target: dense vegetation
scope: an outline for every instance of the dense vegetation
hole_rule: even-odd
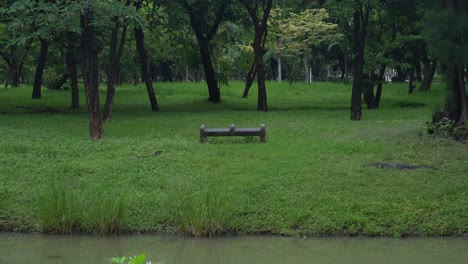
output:
[[[88,140],[86,110],[68,110],[68,91],[46,91],[41,101],[28,99],[30,86],[0,90],[0,225],[0,230],[37,231],[52,233],[78,233],[166,232],[198,235],[270,233],[292,235],[382,235],[395,236],[418,235],[464,235],[468,229],[466,172],[468,168],[467,144],[447,138],[429,136],[424,131],[425,124],[434,109],[443,103],[445,93],[443,84],[435,84],[432,93],[407,94],[406,85],[385,84],[381,110],[365,110],[366,119],[359,122],[348,122],[350,85],[332,83],[298,84],[288,85],[269,82],[271,112],[257,112],[255,98],[241,99],[242,83],[234,82],[231,86],[222,88],[224,99],[219,105],[206,102],[204,84],[173,83],[157,89],[161,101],[159,113],[148,111],[145,85],[126,85],[117,89],[113,120],[104,125],[107,139],[95,142]],[[199,144],[198,132],[201,123],[211,127],[225,127],[232,123],[245,127],[253,127],[265,122],[267,126],[267,144],[259,143],[258,138],[212,138],[205,144]],[[391,170],[368,167],[369,163],[381,161],[435,166],[439,169]],[[163,151],[159,156],[151,157],[152,152]]]

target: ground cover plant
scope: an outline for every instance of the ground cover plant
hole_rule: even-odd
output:
[[[165,232],[199,236],[230,234],[332,235],[378,235],[395,236],[418,235],[464,235],[468,229],[467,187],[468,155],[466,142],[426,134],[423,127],[435,108],[442,106],[445,95],[443,84],[435,84],[431,93],[416,93],[408,96],[406,85],[385,84],[380,109],[364,111],[362,122],[349,122],[350,85],[326,83],[300,84],[268,83],[269,113],[256,112],[256,98],[241,99],[242,83],[234,81],[231,86],[222,88],[222,102],[218,104],[207,103],[205,84],[187,83],[155,84],[161,111],[151,112],[144,85],[118,87],[112,121],[104,125],[105,139],[97,141],[89,140],[87,112],[84,105],[78,110],[69,110],[69,91],[45,91],[41,100],[29,100],[30,86],[0,90],[0,230],[35,231],[50,233],[82,233],[115,234],[129,232]],[[210,127],[228,127],[232,122],[241,127],[257,127],[264,122],[267,127],[267,144],[259,143],[258,138],[209,138],[206,144],[199,144],[198,130],[202,123]],[[439,169],[389,170],[367,166],[375,162],[393,162],[433,166]],[[150,155],[160,150],[160,155]]]

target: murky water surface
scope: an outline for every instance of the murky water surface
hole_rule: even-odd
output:
[[[280,263],[378,263],[410,263],[414,264],[445,263],[468,263],[468,238],[408,238],[404,239],[382,238],[297,238],[262,236],[246,237],[232,237],[209,239],[201,239],[147,235],[110,237],[82,236],[47,236],[49,235],[0,233],[0,264],[23,263],[47,264],[62,263],[110,263],[109,258],[114,256],[135,255],[145,252],[153,263],[201,263],[214,264],[243,263],[265,263],[269,264]]]

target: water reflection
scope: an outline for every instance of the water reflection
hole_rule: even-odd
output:
[[[0,264],[23,263],[68,263],[110,263],[109,258],[114,256],[135,255],[145,252],[153,262],[162,262],[166,264],[177,263],[214,263],[218,264],[241,263],[256,263],[367,263],[468,263],[468,238],[410,238],[404,239],[382,238],[295,238],[262,236],[248,237],[231,237],[211,239],[193,239],[177,237],[169,237],[149,235],[110,237],[80,236],[57,236],[22,234],[0,233]]]

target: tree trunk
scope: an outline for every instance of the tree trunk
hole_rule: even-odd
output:
[[[310,84],[311,75],[310,60],[308,54],[304,54],[304,80],[306,84]]]
[[[90,135],[92,139],[100,139],[104,137],[104,133],[102,123],[102,121],[99,110],[99,72],[98,49],[95,28],[93,22],[93,14],[92,9],[88,6],[86,6],[82,12],[80,19],[82,31],[81,36],[81,48],[82,70],[86,95],[89,117],[89,121]]]
[[[447,118],[453,121],[458,125],[463,125],[467,119],[468,115],[468,101],[467,95],[465,90],[464,73],[464,66],[459,64],[451,63],[453,64],[447,65],[447,69],[446,73],[448,90],[447,88],[446,102],[442,116]],[[438,122],[441,120],[433,120],[433,121]]]
[[[459,64],[457,68],[458,72],[457,71],[458,77],[458,92],[460,100],[460,103],[461,113],[457,123],[460,126],[464,124],[464,122],[468,120],[468,97],[466,92],[465,85],[464,73],[465,69],[464,65]]]
[[[140,56],[141,71],[142,77],[146,85],[147,91],[150,101],[152,111],[159,111],[157,100],[152,83],[150,77],[148,65],[148,55],[146,50],[144,46],[144,33],[141,27],[135,27],[134,31],[137,49]]]
[[[49,84],[49,89],[54,90],[60,90],[65,83],[68,79],[70,76],[69,72],[66,72],[62,74],[61,78],[57,81],[53,83]]]
[[[364,79],[363,80],[363,91],[364,99],[366,103],[367,107],[367,109],[373,109],[374,107],[375,96],[374,93],[374,82],[371,75],[365,75]]]
[[[206,81],[208,87],[209,97],[208,101],[216,103],[220,103],[220,90],[218,84],[217,77],[213,66],[209,47],[209,43],[216,33],[221,22],[224,16],[225,11],[230,3],[230,1],[221,1],[219,8],[215,14],[213,23],[210,25],[204,20],[204,16],[200,14],[199,6],[193,6],[190,2],[192,1],[184,1],[183,5],[190,17],[190,24],[195,33],[197,40],[204,69]]]
[[[114,100],[115,92],[115,88],[118,64],[117,59],[117,49],[119,22],[119,17],[114,15],[113,19],[114,27],[112,30],[110,39],[109,62],[107,78],[107,84],[106,99],[103,112],[103,121],[106,122],[110,121],[112,114],[112,108]]]
[[[212,62],[211,56],[209,50],[209,41],[203,36],[201,32],[196,32],[197,40],[205,74],[206,82],[208,87],[209,97],[208,101],[216,103],[220,103],[220,91],[216,77],[216,76]]]
[[[292,68],[290,71],[288,70],[288,77],[289,85],[291,86],[294,80],[294,76],[295,78],[297,64],[295,63],[293,63]],[[291,67],[287,68],[289,67],[286,68],[289,69]],[[286,64],[285,64],[286,66],[288,65]]]
[[[421,92],[425,92],[430,91],[432,81],[437,67],[437,63],[435,59],[431,62],[428,58],[426,54],[422,59],[421,59],[423,63],[423,70],[422,68],[423,77],[421,85],[419,91]]]
[[[261,45],[261,42],[257,41],[254,41],[254,47],[256,62],[256,66],[258,89],[258,95],[257,110],[266,112],[267,110],[267,98],[265,80],[265,75],[263,59],[263,49]],[[261,36],[263,36],[263,32],[257,32],[256,34],[260,34],[260,38],[258,35],[257,37],[261,39]]]
[[[378,80],[377,85],[376,93],[374,101],[374,108],[379,108],[379,106],[381,98],[382,90],[384,79],[385,72],[386,66],[385,64],[382,64],[379,70]]]
[[[396,66],[395,69],[397,73],[397,74],[396,78],[393,78],[392,81],[397,82],[404,82],[406,77],[402,70],[401,66]]]
[[[67,35],[68,41],[67,45],[66,58],[66,62],[68,70],[70,75],[71,85],[71,109],[78,109],[79,107],[79,91],[77,73],[76,62],[74,54],[75,47],[74,43],[75,43],[74,33],[68,31]]]
[[[367,32],[367,26],[370,9],[369,5],[366,6],[366,13],[364,18],[362,7],[362,3],[356,0],[357,7],[356,7],[354,15],[354,31],[355,53],[356,53],[354,61],[354,76],[352,88],[351,105],[351,113],[350,118],[354,121],[362,119],[362,113],[361,98],[363,82],[364,59],[365,43],[365,39]]]
[[[11,81],[12,87],[18,87],[20,82],[21,69],[19,60],[18,55],[18,47],[16,44],[11,46],[10,51],[11,49],[10,69]]]
[[[254,59],[254,60],[248,73],[247,73],[245,86],[242,98],[247,98],[250,89],[253,84],[254,81],[257,76],[256,60],[256,56]],[[255,56],[255,54],[253,55]]]
[[[32,95],[32,99],[37,99],[41,98],[41,94],[42,78],[46,60],[49,44],[50,43],[46,40],[41,38],[40,41],[40,51],[36,69],[34,80]]]
[[[242,98],[247,98],[248,96],[249,91],[254,81],[257,74],[256,67],[256,60],[254,59],[249,71],[247,74],[245,82],[245,86]]]
[[[416,81],[418,82],[422,82],[421,68],[421,64],[420,61],[416,61],[415,69],[416,77]]]
[[[15,61],[13,60],[10,66],[11,83],[12,87],[18,87],[20,82],[20,69],[18,64],[17,61]]]
[[[122,29],[120,41],[119,46],[117,53],[117,56],[118,62],[116,74],[117,74],[116,79],[116,85],[117,83],[120,85],[122,84],[123,80],[121,66],[122,66],[122,62],[121,60],[123,55],[124,45],[125,47],[127,28],[128,28],[127,24],[125,24]],[[126,22],[126,19],[123,20]],[[129,2],[128,0],[127,3]]]
[[[340,80],[343,81],[345,76],[345,61],[344,56],[341,58],[339,58],[339,65],[341,72],[340,76]]]
[[[270,57],[270,64],[269,62],[270,66],[272,75],[272,79],[275,80],[277,80],[277,60],[276,60],[272,57]]]
[[[257,110],[265,112],[267,111],[267,98],[265,80],[265,71],[264,67],[263,58],[264,47],[267,35],[267,23],[270,13],[272,5],[272,0],[263,1],[261,6],[257,1],[252,4],[251,1],[245,0],[239,0],[244,6],[249,14],[253,24],[255,32],[254,39],[252,46],[254,50],[255,58],[255,67],[257,74],[258,91],[258,95]],[[260,20],[259,14],[263,15]]]
[[[415,87],[415,85],[413,85],[413,80],[414,76],[415,66],[413,65],[411,69],[409,74],[408,89],[408,94],[412,94]]]
[[[344,78],[348,79],[349,75],[349,69],[348,67],[349,65],[348,66],[349,62],[348,55],[345,51],[344,56]]]
[[[278,82],[282,83],[282,61],[281,56],[278,52],[277,57],[277,78]]]

